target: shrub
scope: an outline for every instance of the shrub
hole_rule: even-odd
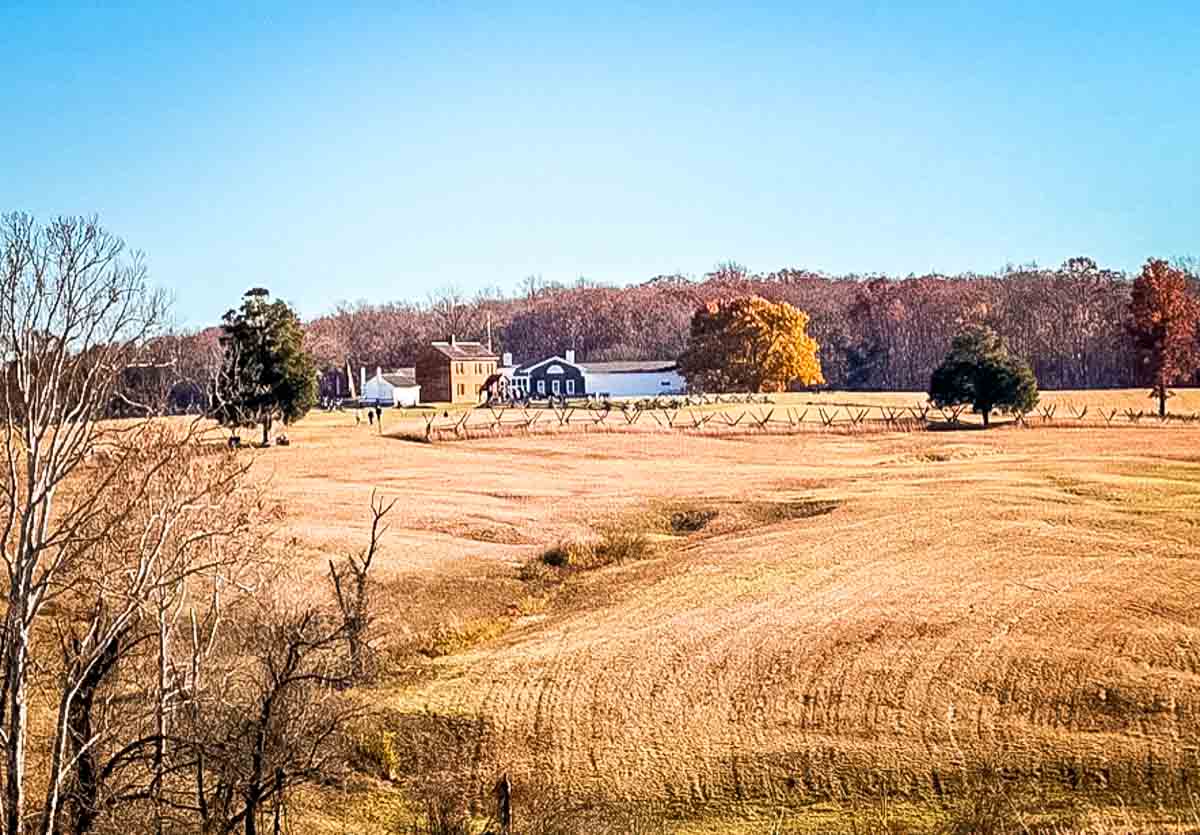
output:
[[[529,560],[521,566],[518,572],[518,577],[522,582],[531,583],[545,583],[552,582],[557,579],[556,571],[543,560],[542,555]]]
[[[381,779],[392,781],[398,779],[399,759],[395,744],[396,733],[375,729],[367,729],[352,735],[351,744],[352,762],[356,767]]]
[[[543,564],[556,568],[586,567],[590,563],[592,555],[592,548],[586,544],[577,542],[561,542],[542,553],[540,560]]]
[[[690,508],[675,511],[671,514],[669,522],[670,528],[673,533],[692,533],[700,531],[719,515],[719,511],[709,508]]]
[[[472,823],[461,786],[433,782],[421,786],[417,792],[420,796],[419,805],[423,814],[406,832],[412,835],[477,835],[478,830]]]
[[[641,528],[629,523],[615,523],[602,527],[600,540],[593,548],[592,568],[616,563],[621,564],[628,561],[644,559],[652,555],[654,546]]]

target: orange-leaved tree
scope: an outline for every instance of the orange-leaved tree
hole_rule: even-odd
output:
[[[680,370],[691,388],[704,391],[782,391],[795,381],[806,387],[824,383],[818,353],[819,345],[807,332],[808,314],[785,302],[772,302],[756,295],[713,301],[696,311],[691,322],[688,347],[680,359]]]
[[[1200,305],[1190,293],[1185,273],[1160,259],[1150,259],[1133,283],[1129,327],[1136,353],[1136,367],[1140,380],[1152,386],[1151,395],[1159,400],[1159,416],[1166,416],[1166,400],[1170,395],[1169,386],[1188,378],[1197,364],[1196,321]]]

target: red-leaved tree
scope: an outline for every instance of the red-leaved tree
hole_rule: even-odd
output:
[[[1132,288],[1129,326],[1137,356],[1137,368],[1142,381],[1152,386],[1152,396],[1158,399],[1160,416],[1166,416],[1166,400],[1170,395],[1169,386],[1188,378],[1197,364],[1196,321],[1200,306],[1190,292],[1185,273],[1160,259],[1152,259],[1147,262]]]

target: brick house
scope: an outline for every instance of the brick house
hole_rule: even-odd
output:
[[[486,346],[478,342],[457,340],[453,337],[448,341],[432,342],[418,357],[414,368],[416,382],[420,387],[422,402],[442,402],[475,404],[481,400],[481,390],[486,382],[496,371],[499,357]]]

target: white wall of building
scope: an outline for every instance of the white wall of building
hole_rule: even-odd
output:
[[[393,404],[397,406],[406,407],[414,407],[420,402],[420,385],[414,385],[413,386],[393,387]]]
[[[398,387],[394,387],[381,376],[378,375],[367,380],[364,386],[361,399],[365,402],[383,405],[415,406],[419,401],[420,385]]]
[[[662,372],[585,372],[586,389],[589,395],[598,395],[607,394],[613,397],[648,397],[658,395],[680,394],[686,392],[686,382],[675,370]]]

